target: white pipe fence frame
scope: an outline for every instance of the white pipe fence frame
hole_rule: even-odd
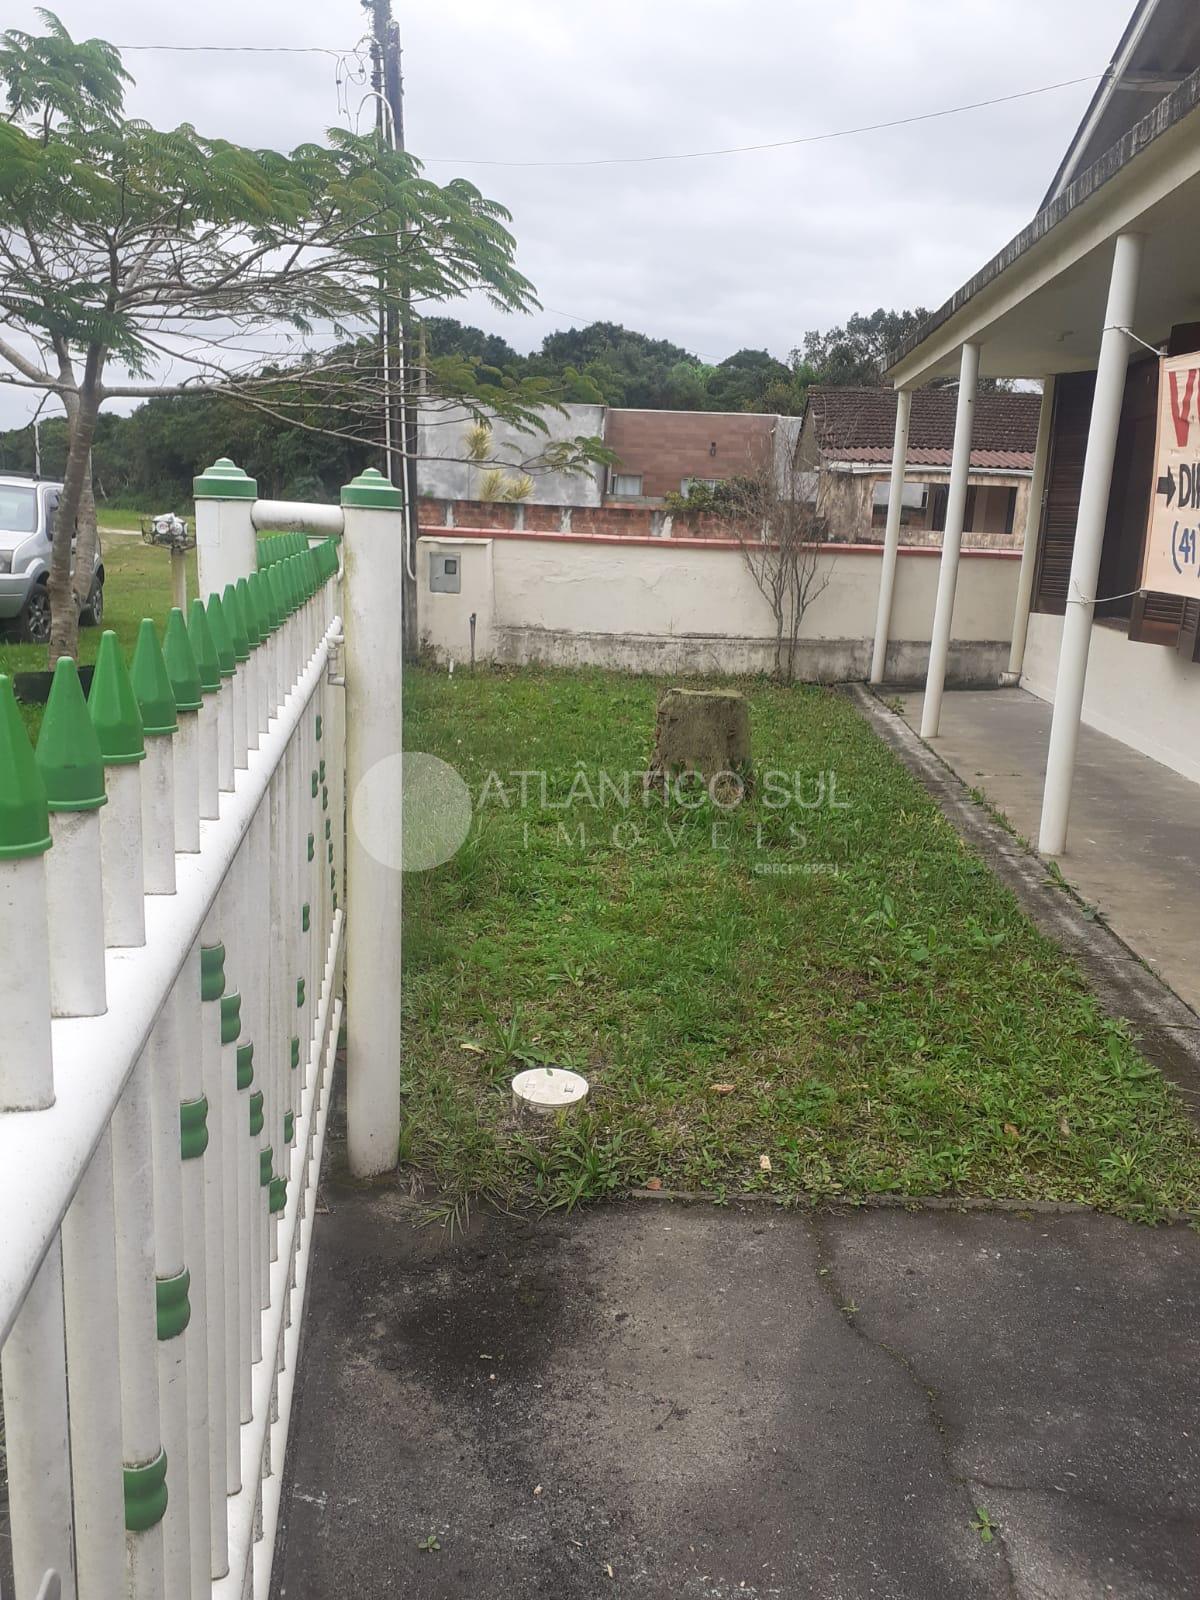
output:
[[[196,482],[199,593],[225,596],[226,641],[209,605],[216,651],[202,694],[175,691],[174,730],[156,732],[144,697],[146,757],[105,749],[104,802],[49,810],[50,847],[0,855],[0,1015],[13,1019],[0,1064],[0,1345],[15,1600],[60,1593],[64,1600],[263,1600],[268,1595],[317,1193],[343,1009],[346,877],[346,728],[339,535],[396,509],[395,490],[370,471],[343,492],[344,508],[259,501],[254,482],[223,461]],[[358,598],[364,607],[399,605],[397,577]],[[398,608],[394,664],[372,664],[400,681]],[[302,530],[275,541],[256,536],[279,525]],[[135,657],[134,685],[149,682]]]

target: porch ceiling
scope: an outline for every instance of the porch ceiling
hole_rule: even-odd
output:
[[[1196,269],[1200,239],[1200,86],[1189,81],[1191,107],[1171,120],[1166,114],[1176,97],[1163,101],[1163,128],[1143,143],[1134,138],[1132,154],[1119,145],[1046,210],[931,319],[925,337],[900,355],[888,372],[896,387],[917,386],[957,371],[961,343],[970,338],[981,343],[980,372],[985,375],[1019,378],[1095,368],[1098,357],[1115,236],[1131,229],[1147,236],[1134,332],[1152,345],[1165,341],[1172,324],[1200,320],[1200,277]]]

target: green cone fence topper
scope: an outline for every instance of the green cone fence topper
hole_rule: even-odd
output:
[[[207,1123],[208,1103],[205,1096],[197,1099],[182,1102],[180,1108],[181,1144],[181,1158],[185,1160],[200,1158],[208,1147],[208,1134]]]
[[[250,1088],[254,1080],[253,1063],[253,1057],[254,1047],[251,1041],[238,1046],[236,1058],[237,1074],[236,1082],[239,1091]]]
[[[218,658],[220,675],[224,678],[232,677],[236,669],[236,658],[231,634],[220,597],[214,593],[208,597],[207,608],[208,623]]]
[[[221,675],[217,652],[203,602],[197,597],[191,601],[188,622],[188,634],[196,662],[203,695],[219,692]]]
[[[178,1336],[187,1328],[190,1320],[190,1304],[189,1300],[190,1274],[186,1268],[181,1273],[172,1277],[156,1279],[157,1338],[162,1342]]]
[[[0,859],[11,859],[42,854],[51,844],[46,789],[16,703],[11,681],[7,676],[0,676]]]
[[[225,950],[223,944],[218,943],[214,945],[201,945],[201,999],[209,1001],[219,1000],[225,992],[225,976],[224,972]]]
[[[182,610],[173,607],[169,613],[163,641],[163,657],[177,711],[198,711],[202,704],[203,688],[198,665]]]
[[[144,734],[149,737],[163,737],[172,735],[178,731],[176,704],[161,647],[152,620],[145,617],[140,624],[131,667],[130,679],[142,718]]]
[[[298,1068],[300,1059],[300,1041],[298,1036],[292,1036],[290,1043],[290,1065],[293,1070]]]
[[[49,811],[84,811],[97,809],[106,803],[102,752],[81,687],[75,663],[70,657],[63,657],[57,662],[36,748],[36,763],[44,783]]]
[[[293,1141],[294,1133],[294,1113],[290,1110],[284,1113],[283,1123],[285,1143],[289,1144]]]
[[[281,1213],[286,1208],[286,1179],[279,1177],[272,1177],[269,1188],[269,1210],[271,1214]]]
[[[142,718],[127,668],[120,651],[116,633],[106,629],[101,638],[88,699],[88,708],[106,766],[141,762],[145,757]]]
[[[249,1106],[249,1131],[252,1137],[257,1137],[262,1131],[264,1124],[264,1116],[263,1105],[264,1097],[262,1091],[255,1091],[250,1095]]]
[[[262,641],[263,636],[260,631],[257,610],[253,600],[247,578],[243,577],[238,580],[236,587],[237,597],[242,619],[246,632],[249,649],[254,650]]]
[[[167,1479],[167,1458],[164,1450],[156,1459],[144,1465],[131,1467],[127,1466],[123,1468],[125,1517],[125,1529],[130,1532],[144,1532],[155,1526],[164,1516],[168,1502]]]
[[[237,590],[234,584],[230,583],[225,586],[222,596],[222,608],[229,631],[236,662],[240,663],[249,660],[249,645],[245,622]]]
[[[268,1187],[272,1180],[273,1148],[267,1145],[260,1153],[260,1187]]]
[[[240,1017],[241,995],[237,990],[223,994],[220,1000],[221,1031],[220,1036],[222,1045],[235,1043],[240,1033],[241,1024]]]
[[[305,1000],[305,979],[301,977],[297,979],[296,992],[296,1003],[298,1008],[303,1007]]]

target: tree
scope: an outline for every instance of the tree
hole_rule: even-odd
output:
[[[761,411],[764,392],[772,385],[789,385],[791,376],[789,368],[764,350],[742,349],[710,370],[707,385],[708,408],[726,411]]]
[[[786,683],[794,680],[800,628],[808,608],[828,586],[830,575],[828,560],[822,566],[821,553],[825,524],[805,498],[801,474],[792,457],[776,466],[767,463],[753,476],[732,480],[736,486],[728,514],[750,574],[769,605],[775,622],[774,677]]]
[[[929,313],[923,308],[907,311],[889,311],[881,307],[869,314],[854,314],[841,326],[822,333],[816,329],[806,332],[801,349],[792,352],[793,364],[803,361],[819,375],[816,381],[833,386],[882,386],[888,358],[901,342],[927,319]]]
[[[123,115],[126,73],[116,48],[100,40],[76,42],[53,14],[42,12],[45,36],[10,30],[0,38],[0,80],[8,105],[0,130],[0,359],[8,366],[0,381],[58,395],[67,413],[68,442],[50,571],[51,659],[76,651],[78,604],[73,570],[90,575],[95,516],[89,516],[91,454],[106,401],[207,391],[238,398],[278,424],[379,448],[385,391],[376,353],[368,363],[354,333],[377,325],[381,299],[423,307],[476,289],[502,309],[534,306],[532,287],[516,268],[507,212],[460,178],[441,186],[426,180],[414,158],[385,148],[381,137],[330,130],[327,143],[304,145],[287,155],[206,137],[187,124],[165,133]],[[489,368],[485,378],[457,352],[432,362],[441,395],[544,432],[549,388]],[[338,346],[290,368],[248,372],[239,347],[283,326],[299,342],[332,332]],[[185,375],[167,383],[157,376],[168,361]],[[79,537],[73,564],[71,538],[79,518]]]

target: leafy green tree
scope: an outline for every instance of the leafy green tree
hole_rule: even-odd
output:
[[[422,308],[476,290],[506,310],[533,306],[532,287],[516,269],[507,213],[461,178],[440,186],[425,179],[413,157],[386,149],[380,137],[331,130],[326,144],[301,146],[290,154],[248,149],[182,126],[164,133],[124,114],[125,71],[116,48],[100,40],[76,42],[53,14],[43,11],[44,36],[11,29],[0,38],[0,85],[8,106],[0,125],[0,296],[2,381],[58,395],[66,411],[69,437],[50,573],[51,660],[76,649],[78,604],[72,569],[72,532],[81,518],[75,568],[90,576],[95,522],[90,512],[90,465],[101,409],[108,401],[209,390],[244,400],[275,423],[275,449],[283,428],[323,433],[335,414],[334,438],[378,446],[384,395],[380,372],[353,344],[356,331],[375,327],[381,298]],[[518,380],[496,368],[481,382],[473,362],[455,351],[434,363],[441,394],[544,431],[550,384]],[[293,369],[246,376],[239,347],[260,331],[285,327],[301,340],[317,329],[352,343]],[[184,375],[169,383],[159,377],[167,362]]]
[[[707,385],[709,408],[727,411],[760,411],[763,392],[771,385],[787,385],[790,380],[790,370],[764,350],[742,349],[711,370]]]
[[[824,332],[813,330],[806,332],[801,349],[792,352],[793,364],[805,363],[819,375],[817,381],[834,386],[879,386],[883,384],[887,360],[899,343],[925,321],[929,314],[923,307],[908,311],[890,311],[880,307],[870,314],[853,314],[844,325]]]

